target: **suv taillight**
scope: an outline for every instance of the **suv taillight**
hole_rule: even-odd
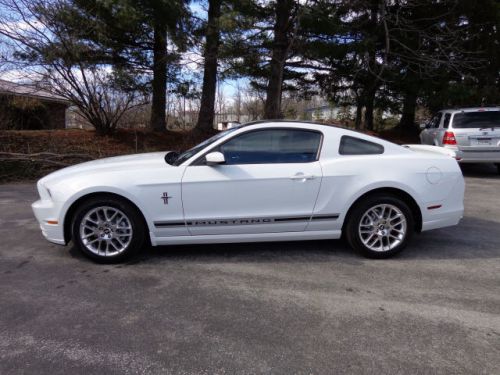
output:
[[[443,144],[446,145],[457,145],[455,136],[453,132],[446,131],[443,137]]]

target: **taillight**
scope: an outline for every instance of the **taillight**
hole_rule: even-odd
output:
[[[455,136],[453,132],[446,131],[443,138],[443,144],[446,145],[457,145]]]

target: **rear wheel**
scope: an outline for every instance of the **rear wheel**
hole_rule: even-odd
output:
[[[387,258],[399,252],[404,249],[412,235],[414,230],[414,220],[411,211],[405,202],[396,197],[389,195],[375,195],[369,197],[358,203],[351,211],[347,220],[346,231],[346,237],[351,247],[359,251],[365,256],[371,258]]]
[[[76,210],[72,227],[72,233],[74,242],[84,255],[96,261],[103,263],[112,263],[122,261],[138,251],[143,246],[145,229],[142,218],[135,207],[123,200],[115,198],[94,198],[85,202]]]

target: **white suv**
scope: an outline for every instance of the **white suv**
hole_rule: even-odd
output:
[[[500,174],[500,107],[489,107],[487,108],[475,108],[453,109],[443,110],[439,112],[428,122],[422,125],[423,130],[420,134],[420,139],[422,144],[432,145],[445,147],[453,150],[457,152],[459,162],[464,163],[494,163],[497,167]]]

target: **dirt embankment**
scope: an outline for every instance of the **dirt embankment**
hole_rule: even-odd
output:
[[[187,149],[203,140],[206,136],[189,133],[172,132],[156,133],[146,131],[120,130],[109,136],[97,136],[94,131],[70,129],[66,130],[28,131],[0,131],[0,183],[7,182],[33,180],[62,167],[87,160],[126,154],[173,150],[178,151]]]

